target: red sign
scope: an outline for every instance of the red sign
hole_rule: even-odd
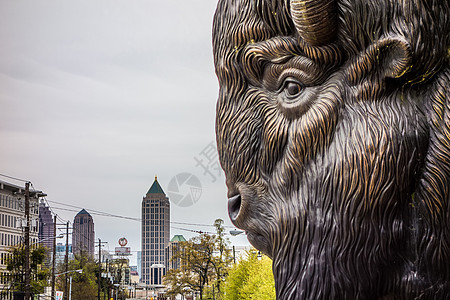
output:
[[[121,237],[123,238],[120,238],[118,242],[121,247],[123,247],[127,245],[127,239],[125,237]]]

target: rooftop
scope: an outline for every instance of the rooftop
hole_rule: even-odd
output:
[[[152,185],[148,191],[147,194],[165,194],[163,190],[157,180],[157,176],[155,176],[155,179]]]
[[[84,214],[91,215],[84,209],[82,209],[77,215],[77,216],[80,215]]]
[[[184,242],[186,241],[183,235],[174,235],[174,236],[171,240],[171,242]]]

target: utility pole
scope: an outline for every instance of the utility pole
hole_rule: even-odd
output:
[[[99,263],[98,280],[98,300],[100,300],[101,286],[101,240],[99,237],[98,241],[99,253]]]
[[[24,239],[25,237],[25,300],[30,300],[30,244],[30,198],[29,200],[30,194],[29,192],[30,182],[26,182],[25,185],[25,215],[26,219],[25,234]]]
[[[100,300],[101,288],[101,269],[102,271],[101,264],[101,245],[102,243],[100,237],[98,240],[98,246],[99,250],[98,257],[98,269],[99,267],[98,274],[98,300]],[[106,244],[108,242],[103,242],[103,244]]]
[[[55,277],[56,257],[56,223],[57,217],[55,214],[54,218],[53,231],[53,238],[52,265],[51,292],[51,299],[55,299]]]
[[[68,287],[67,283],[68,269],[68,263],[69,245],[69,241],[68,243],[69,235],[69,221],[67,221],[66,232],[66,240],[65,257],[64,261],[65,265],[65,273],[64,292],[64,299],[68,299]]]

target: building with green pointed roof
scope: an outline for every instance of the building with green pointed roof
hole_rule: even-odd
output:
[[[165,264],[165,249],[170,240],[170,204],[169,199],[164,192],[155,175],[155,180],[147,192],[142,201],[142,206],[141,211],[142,215],[141,246],[141,282],[152,285],[162,285],[162,276],[166,273]]]
[[[181,242],[185,242],[186,240],[183,235],[174,235],[173,237],[165,249],[166,270],[175,269],[177,269],[181,267],[181,259],[179,258],[174,259],[174,258],[178,252],[183,250],[182,249],[180,243]]]
[[[165,194],[158,181],[157,180],[157,176],[155,176],[155,180],[148,191],[147,194]]]
[[[174,235],[172,239],[171,238],[171,242],[185,242],[186,240],[183,235]]]

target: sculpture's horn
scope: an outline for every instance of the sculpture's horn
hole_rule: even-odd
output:
[[[290,6],[292,19],[299,34],[305,42],[311,46],[320,46],[328,43],[332,41],[336,32],[336,7],[335,0],[290,0]]]

